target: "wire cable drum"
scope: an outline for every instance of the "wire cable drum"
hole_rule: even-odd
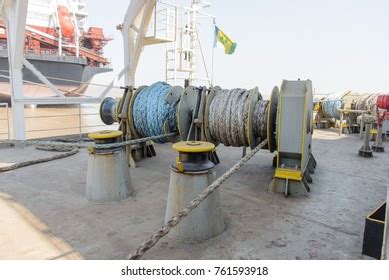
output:
[[[341,109],[343,104],[342,97],[342,95],[336,94],[329,94],[322,103],[322,111],[325,117],[339,120],[340,118],[340,113],[339,109]]]
[[[172,86],[164,82],[157,82],[150,86],[144,88],[136,94],[132,110],[132,121],[135,129],[140,138],[149,137],[178,132],[177,121],[177,105],[181,96],[178,91],[174,91]],[[169,142],[169,139],[165,138],[155,140],[155,142],[162,143]]]

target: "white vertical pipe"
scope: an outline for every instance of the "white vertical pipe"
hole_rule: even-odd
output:
[[[24,108],[24,104],[18,101],[23,98],[23,78],[22,71],[24,55],[25,39],[25,30],[28,2],[28,0],[5,0],[3,3],[3,12],[6,25],[7,35],[8,52],[9,64],[10,80],[12,91],[11,97],[12,103],[13,125],[14,139],[21,140],[25,140],[25,129]]]

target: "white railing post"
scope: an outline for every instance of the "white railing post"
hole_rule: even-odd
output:
[[[6,26],[9,64],[10,80],[12,91],[11,99],[12,101],[13,126],[14,138],[18,140],[24,140],[26,136],[25,133],[24,104],[18,101],[23,98],[23,78],[22,71],[24,54],[25,40],[25,28],[28,4],[28,0],[3,0],[3,15]]]

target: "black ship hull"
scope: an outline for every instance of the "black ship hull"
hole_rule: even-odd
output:
[[[86,59],[69,56],[61,56],[45,55],[27,54],[26,59],[51,82],[67,96],[82,96],[85,92],[94,75],[112,71],[111,68],[92,67],[87,65]],[[55,93],[45,85],[28,69],[24,67],[23,70],[24,92],[24,96],[31,98],[32,97],[38,98],[55,96]],[[0,102],[10,102],[11,98],[11,87],[9,79],[9,68],[8,59],[6,51],[0,51]]]

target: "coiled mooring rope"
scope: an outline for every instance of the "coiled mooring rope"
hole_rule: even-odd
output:
[[[248,134],[247,125],[249,102],[249,91],[244,89],[238,89],[228,90],[222,89],[217,92],[210,106],[209,121],[209,130],[212,138],[227,146],[233,146],[238,147],[245,146],[245,147],[249,146],[247,133]]]
[[[269,101],[267,100],[260,100],[258,101],[257,101],[254,108],[253,121],[253,125],[256,136],[260,138],[259,141],[260,142],[264,141],[267,137],[267,119],[269,107]]]
[[[269,101],[259,100],[252,104],[251,110],[253,110],[252,114],[252,118],[250,118],[250,94],[254,94],[253,90],[239,89],[228,90],[224,89],[220,89],[215,93],[215,97],[212,99],[209,112],[209,130],[211,137],[226,146],[245,147],[249,146],[250,142],[250,133],[253,133],[255,137],[259,139],[258,143],[266,139],[267,139],[267,118]],[[252,121],[249,122],[249,117]]]
[[[170,85],[164,82],[157,82],[139,92],[134,102],[132,115],[135,128],[140,137],[148,137],[162,135],[171,132],[178,132],[177,125],[176,114],[179,98],[175,97],[168,102],[167,95],[171,92],[172,88]],[[154,141],[161,143],[167,142],[167,139],[162,138]],[[164,128],[166,121],[168,124],[169,131],[164,131]]]
[[[48,146],[45,145],[41,146],[36,146],[36,149],[44,151],[57,152],[61,152],[58,154],[56,154],[50,157],[47,157],[34,160],[25,161],[13,164],[8,166],[2,167],[0,167],[0,173],[18,169],[20,168],[38,164],[41,163],[52,161],[65,158],[74,155],[79,151],[77,147],[54,146]]]
[[[329,94],[322,103],[322,110],[325,117],[329,118],[340,119],[340,113],[339,109],[341,109],[342,105],[342,95],[336,94]]]
[[[362,99],[358,101],[356,105],[356,109],[360,110],[364,110],[369,111],[373,110],[376,105],[379,94],[367,94],[369,95],[365,95]]]

